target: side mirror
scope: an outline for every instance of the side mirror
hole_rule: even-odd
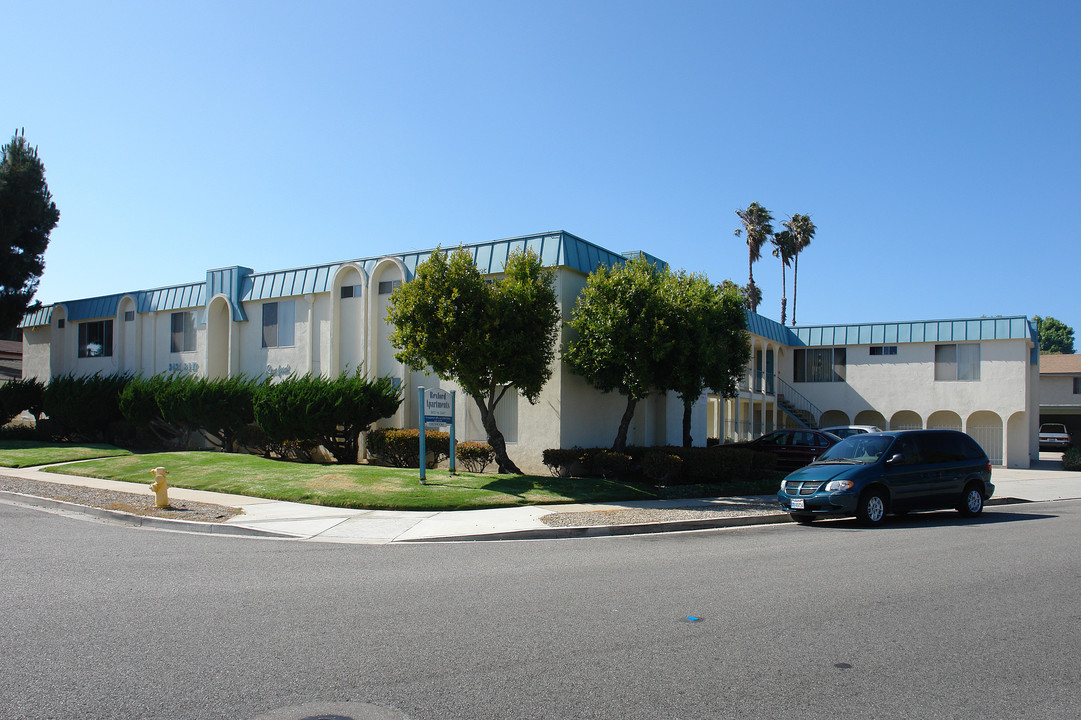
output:
[[[902,454],[899,453],[894,455],[887,459],[886,464],[890,465],[893,464],[897,464],[903,462],[906,457]]]

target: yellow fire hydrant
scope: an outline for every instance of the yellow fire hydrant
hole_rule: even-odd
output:
[[[157,467],[150,472],[155,476],[155,480],[149,487],[156,493],[156,507],[162,508],[169,507],[170,503],[168,496],[168,486],[166,478],[168,474],[164,467]]]

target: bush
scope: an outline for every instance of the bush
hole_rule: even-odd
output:
[[[10,422],[23,411],[28,411],[36,417],[41,414],[44,389],[44,384],[33,378],[12,380],[0,386],[0,427]]]
[[[119,398],[119,407],[126,420],[134,426],[137,438],[146,441],[148,435],[163,444],[176,444],[185,434],[180,428],[165,421],[157,401],[168,384],[174,379],[161,373],[150,378],[135,377],[122,391]]]
[[[495,455],[493,448],[486,442],[464,442],[456,444],[455,451],[456,460],[462,464],[468,472],[477,473],[482,473],[488,465],[494,461]]]
[[[157,403],[164,421],[190,432],[200,432],[219,449],[232,452],[238,448],[237,439],[244,428],[254,422],[254,406],[255,396],[264,381],[242,376],[219,379],[172,376],[163,384],[157,397]]]
[[[264,386],[258,394],[254,409],[255,421],[273,444],[292,449],[292,454],[300,459],[309,457],[312,450],[321,445],[340,463],[357,463],[359,435],[375,421],[392,415],[401,404],[401,392],[386,378],[370,381],[358,372],[354,376],[343,376],[333,380],[315,376],[289,377],[279,383]]]
[[[593,469],[606,479],[615,480],[626,477],[631,471],[633,464],[632,458],[629,454],[605,450],[593,455],[590,463]]]
[[[1081,447],[1071,447],[1063,454],[1062,461],[1062,466],[1063,470],[1072,471],[1081,471]]]
[[[575,465],[583,462],[583,456],[586,451],[576,446],[570,449],[545,449],[542,453],[542,463],[548,467],[552,475],[558,477],[570,477],[572,469]]]
[[[644,456],[642,464],[642,473],[649,479],[660,485],[667,485],[678,480],[682,472],[684,461],[679,455],[666,452],[662,449],[649,452]]]
[[[43,390],[42,409],[52,422],[58,435],[69,438],[91,440],[110,439],[107,428],[124,419],[119,407],[119,395],[133,378],[131,374],[121,373],[104,376],[99,373],[91,376],[76,376],[72,374],[54,377]]]
[[[392,466],[402,468],[419,467],[419,429],[377,429],[367,432],[367,448],[369,453],[382,462]],[[449,433],[432,431],[427,431],[425,435],[425,450],[434,456],[432,466],[449,457]]]

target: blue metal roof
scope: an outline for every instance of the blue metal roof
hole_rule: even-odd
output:
[[[790,329],[777,322],[748,310],[746,314],[747,320],[747,330],[753,334],[787,346],[803,345]]]
[[[49,325],[51,321],[51,317],[53,306],[43,306],[25,314],[19,325],[20,328],[29,328]]]
[[[1022,316],[940,320],[839,325],[801,326],[790,328],[797,341],[789,344],[812,346],[891,344],[922,342],[961,342],[1010,339],[1031,339],[1036,342],[1035,332],[1027,318]]]
[[[200,282],[132,293],[136,298],[136,308],[139,313],[155,311],[164,311],[200,307],[206,305],[206,283]]]

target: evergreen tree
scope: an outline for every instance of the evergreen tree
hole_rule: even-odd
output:
[[[38,156],[37,148],[28,146],[24,132],[15,134],[10,142],[3,147],[0,163],[0,334],[16,327],[29,307],[44,268],[44,254],[49,241],[49,235],[59,221],[59,213],[46,184],[44,166]]]

